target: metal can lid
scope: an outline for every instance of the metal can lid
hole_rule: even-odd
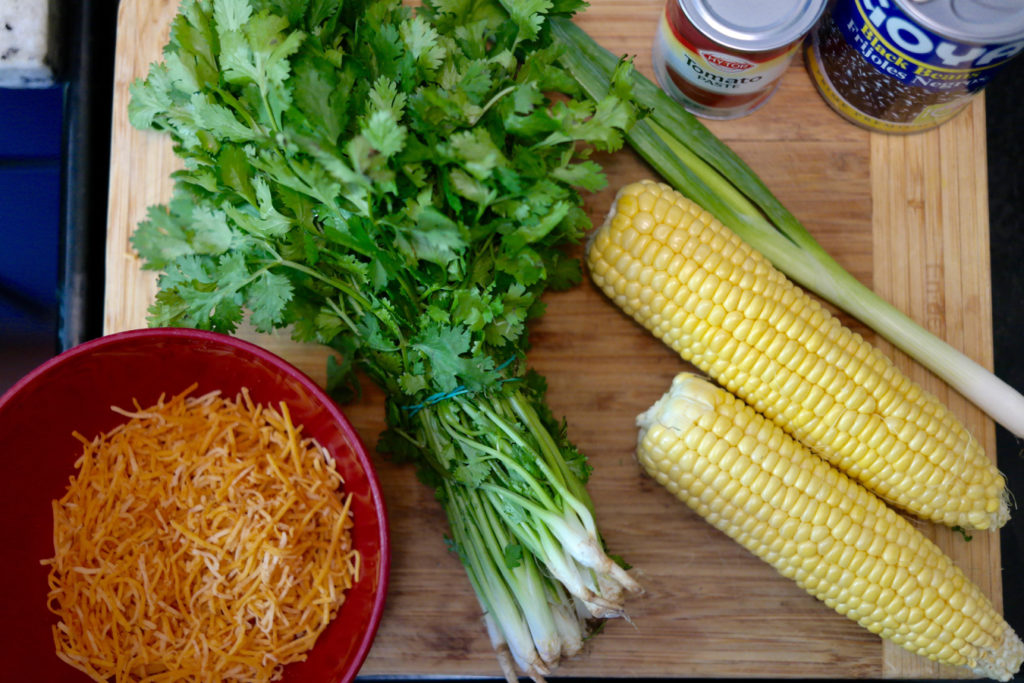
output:
[[[967,43],[1001,43],[1024,38],[1024,3],[1019,0],[911,0],[899,3],[905,12],[923,27],[943,37]]]
[[[695,28],[714,41],[732,49],[751,52],[775,49],[786,46],[802,38],[814,25],[823,12],[827,0],[677,0],[681,8]]]

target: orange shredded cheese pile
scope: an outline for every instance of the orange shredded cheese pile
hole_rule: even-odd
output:
[[[341,477],[323,448],[293,425],[285,403],[277,411],[254,404],[244,388],[236,400],[225,399],[216,392],[191,398],[193,388],[147,409],[116,410],[129,420],[90,441],[76,433],[84,448],[65,496],[53,503],[55,556],[42,562],[49,565],[49,609],[61,618],[53,631],[58,657],[99,681],[266,681],[279,679],[285,664],[302,660],[339,609],[346,592],[359,577],[360,559],[351,542],[350,494],[343,494]]]

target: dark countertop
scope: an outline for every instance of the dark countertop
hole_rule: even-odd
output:
[[[1024,58],[1018,57],[986,91],[986,123],[987,127],[994,352],[996,374],[1019,391],[1024,391],[1024,357],[1021,353],[1024,334],[1024,307],[1019,303],[1024,292],[1024,156],[1024,113],[1020,89],[1024,86]],[[1024,633],[1024,583],[1020,579],[1024,574],[1024,444],[1001,427],[997,427],[997,447],[998,465],[1007,477],[1016,496],[1017,509],[1012,511],[1011,520],[1000,532],[1003,560],[1004,611],[1007,620],[1019,634]],[[1018,674],[1014,681],[1024,680],[1024,675]]]
[[[114,41],[117,2],[72,2],[67,23],[68,65],[65,105],[65,131],[61,205],[62,236],[60,348],[66,348],[102,334],[103,242],[105,229]],[[1024,391],[1024,360],[1019,352],[1024,324],[1024,311],[1017,300],[1024,294],[1024,220],[1024,134],[1024,113],[1020,108],[1020,88],[1024,87],[1024,58],[1018,58],[986,91],[991,230],[992,290],[996,373],[1016,389]],[[1016,578],[1024,575],[1024,511],[1017,509],[1010,523],[1001,532],[1004,573],[1004,608],[1008,622],[1020,633],[1024,633],[1024,584]],[[1024,460],[1021,443],[1002,428],[997,428],[999,466],[1008,477],[1019,501],[1024,501]]]

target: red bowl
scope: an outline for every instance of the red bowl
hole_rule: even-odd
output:
[[[216,388],[232,397],[245,386],[257,403],[287,402],[292,419],[331,453],[353,499],[353,544],[361,552],[363,572],[359,582],[349,592],[336,618],[323,632],[305,661],[286,666],[283,680],[322,683],[352,680],[362,665],[376,633],[385,601],[390,559],[385,506],[374,469],[361,440],[339,408],[310,378],[282,359],[250,343],[225,335],[185,329],[146,329],[115,334],[81,344],[42,364],[0,397],[0,538],[3,596],[0,606],[5,681],[88,681],[88,677],[56,658],[51,628],[57,619],[46,607],[48,568],[39,563],[53,554],[51,501],[64,494],[82,445],[72,436],[73,429],[90,438],[113,428],[125,418],[111,411],[110,406],[130,407],[134,399],[144,406],[154,404],[162,393],[171,396],[198,381],[197,395]]]

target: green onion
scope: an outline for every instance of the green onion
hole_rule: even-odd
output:
[[[587,619],[622,616],[624,595],[642,590],[633,578],[605,554],[583,483],[590,470],[576,471],[570,463],[580,464],[572,447],[541,415],[543,401],[533,388],[507,383],[492,391],[452,395],[421,407],[407,422],[407,437],[419,444],[430,469],[440,482],[435,487],[451,523],[452,545],[464,566],[484,611],[488,632],[508,680],[515,680],[512,661],[533,678],[548,675],[562,658],[577,654],[590,630]]]
[[[865,286],[835,261],[770,191],[754,172],[726,145],[692,115],[643,75],[631,69],[629,75],[634,97],[649,110],[647,117],[635,124],[627,134],[627,143],[671,185],[714,215],[798,284],[852,315],[948,383],[1018,438],[1024,438],[1024,396],[991,372],[928,331]],[[567,48],[560,60],[591,98],[600,98],[610,90],[621,60],[593,40],[587,33],[565,18],[551,19],[553,35]]]

